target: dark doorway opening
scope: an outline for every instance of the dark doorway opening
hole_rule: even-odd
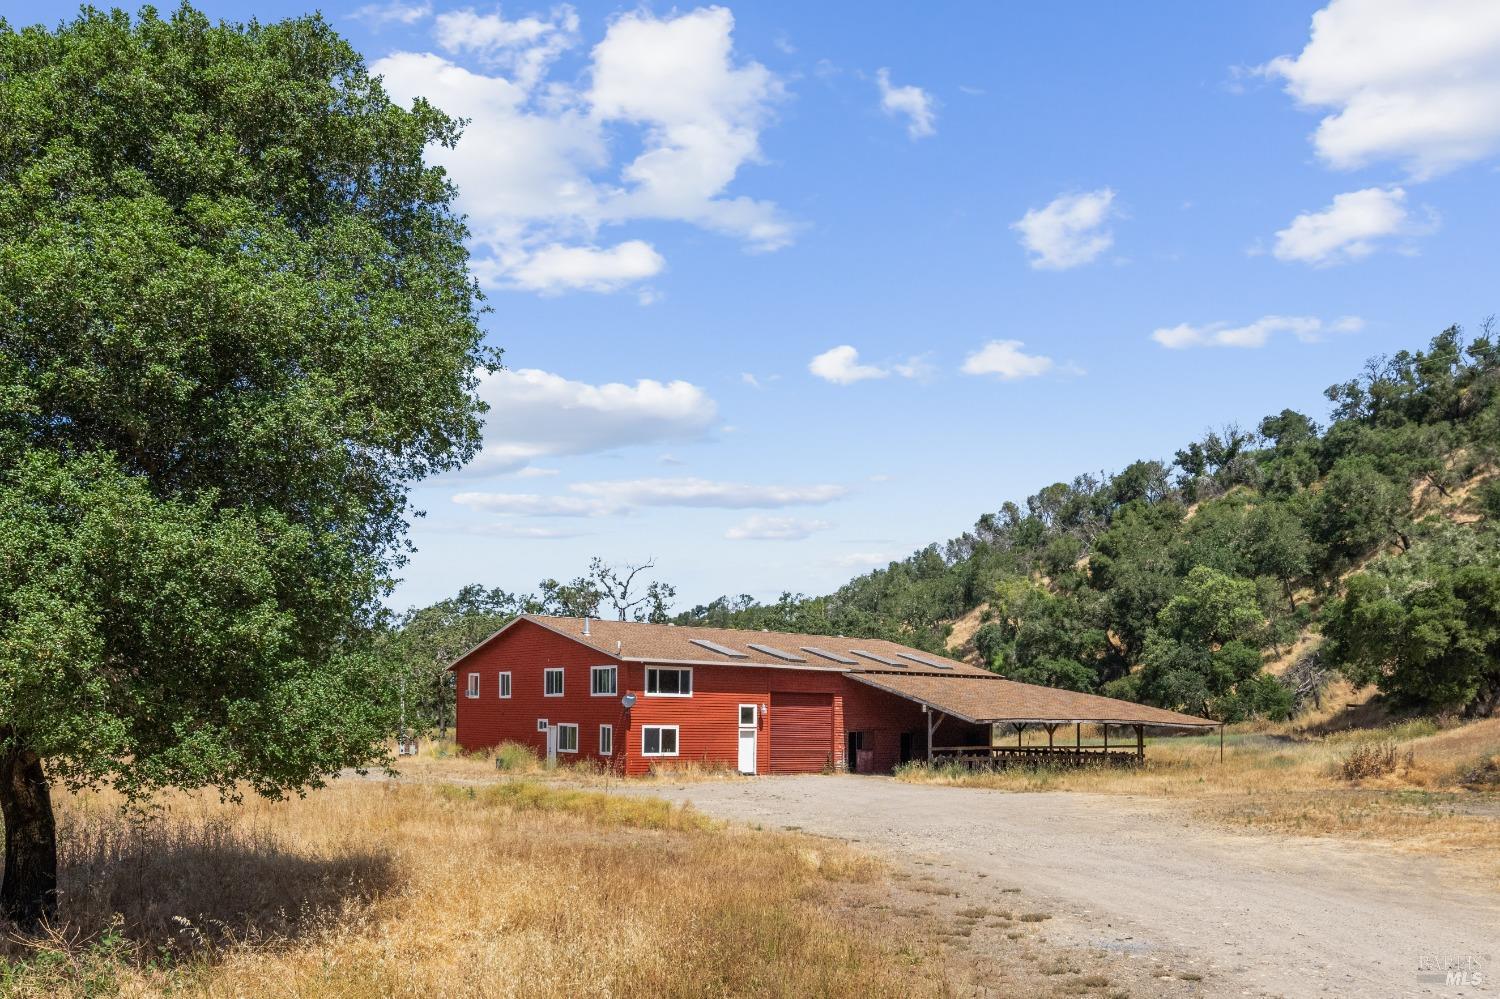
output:
[[[914,757],[913,749],[914,747],[914,733],[910,732],[904,732],[900,734],[899,755],[899,764],[905,764],[911,762]]]
[[[857,731],[848,731],[846,735],[846,767],[848,772],[853,773],[862,772],[858,764],[859,751],[864,748],[863,732]]]

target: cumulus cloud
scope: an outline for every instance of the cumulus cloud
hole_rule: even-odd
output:
[[[1352,261],[1370,255],[1391,237],[1416,236],[1431,232],[1437,224],[1431,213],[1425,222],[1414,221],[1406,206],[1406,192],[1401,187],[1369,188],[1337,195],[1324,210],[1299,214],[1286,228],[1277,232],[1273,254],[1277,259],[1325,266]]]
[[[389,24],[411,25],[428,17],[432,11],[430,3],[410,3],[399,0],[392,0],[392,2],[367,4],[357,9],[352,16],[357,20],[363,21],[378,29]]]
[[[835,384],[846,385],[865,380],[886,378],[893,374],[909,378],[925,378],[931,374],[931,366],[923,357],[912,357],[905,361],[881,365],[860,363],[858,350],[850,345],[839,345],[813,357],[809,362],[808,369],[815,376]]]
[[[889,70],[881,67],[877,72],[876,78],[881,98],[881,108],[890,116],[905,117],[908,136],[915,140],[935,134],[935,102],[931,95],[919,87],[913,85],[895,86],[891,84]]]
[[[993,375],[1003,380],[1015,380],[1047,374],[1055,368],[1055,363],[1051,357],[1024,353],[1024,342],[1017,340],[992,340],[966,358],[961,370],[968,375]]]
[[[1312,136],[1318,156],[1335,169],[1351,169],[1386,160],[1402,163],[1416,180],[1491,156],[1500,146],[1500,4],[1488,0],[1335,0],[1313,15],[1310,39],[1299,55],[1278,57],[1259,69],[1265,75],[1284,80],[1288,93],[1304,108],[1327,112]]]
[[[614,291],[627,285],[659,274],[665,265],[664,259],[651,245],[639,240],[631,240],[607,249],[585,246],[552,245],[538,250],[516,265],[512,273],[515,286],[548,294],[557,294],[568,290]]]
[[[741,523],[731,527],[725,533],[726,538],[732,540],[762,540],[791,541],[804,540],[816,532],[830,528],[831,524],[822,520],[804,520],[796,518],[753,515]]]
[[[1021,244],[1031,255],[1031,266],[1038,269],[1066,269],[1092,262],[1113,244],[1113,233],[1107,226],[1114,213],[1113,204],[1115,193],[1110,187],[1090,192],[1060,195],[1043,208],[1030,210],[1010,227],[1020,233]]]
[[[639,238],[601,245],[600,229],[646,220],[681,222],[731,236],[757,252],[776,249],[792,241],[794,227],[775,204],[728,193],[743,166],[760,161],[760,136],[784,92],[780,80],[761,64],[737,58],[733,46],[733,16],[722,7],[660,17],[641,10],[611,20],[602,40],[590,50],[586,85],[573,84],[551,71],[556,58],[580,44],[578,16],[565,5],[544,18],[536,15],[513,20],[468,9],[438,15],[434,36],[438,52],[396,52],[372,66],[398,101],[424,96],[450,114],[469,121],[455,149],[433,149],[432,159],[446,168],[460,190],[459,203],[473,232],[475,273],[486,286],[552,293],[567,291],[614,292],[659,274],[665,263],[654,247]]]
[[[1205,325],[1180,324],[1174,327],[1157,329],[1150,335],[1157,343],[1170,349],[1205,347],[1259,348],[1265,345],[1272,336],[1287,332],[1304,342],[1312,342],[1332,333],[1351,333],[1363,329],[1364,323],[1359,317],[1347,316],[1328,323],[1316,317],[1269,315],[1241,327],[1222,322]]]
[[[471,468],[476,471],[507,471],[521,468],[531,461],[542,457],[596,453],[633,445],[701,439],[709,430],[717,417],[717,406],[702,388],[682,380],[666,382],[643,378],[632,384],[618,383],[590,384],[537,369],[502,370],[482,377],[478,393],[491,407],[485,418],[485,445]]]
[[[766,509],[827,504],[848,494],[847,487],[835,484],[793,485],[743,483],[692,478],[645,478],[583,482],[570,485],[568,493],[553,495],[467,491],[453,495],[453,502],[479,511],[526,516],[559,517],[595,517],[627,513],[642,507],[671,507],[741,509]]]

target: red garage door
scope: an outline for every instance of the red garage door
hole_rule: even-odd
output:
[[[771,692],[769,725],[771,738],[770,773],[797,773],[820,772],[830,767],[833,738],[833,699],[831,694],[785,693]]]

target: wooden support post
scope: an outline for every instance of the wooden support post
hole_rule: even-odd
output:
[[[1052,723],[1046,726],[1048,736],[1048,746],[1049,750],[1054,748],[1054,736],[1055,730],[1058,726],[1058,723]]]
[[[1109,750],[1109,742],[1108,738],[1109,734],[1108,729],[1109,727],[1107,722],[1102,724],[1103,732],[1103,753],[1107,763],[1107,761]]]
[[[929,765],[932,761],[933,756],[932,752],[933,746],[933,728],[932,713],[929,707],[924,704],[923,708],[926,721],[927,741],[926,754]]]
[[[1144,725],[1138,724],[1133,727],[1136,733],[1137,753],[1138,760],[1144,760]]]
[[[1022,734],[1025,728],[1027,727],[1025,723],[1017,723],[1015,724],[1017,739],[1017,746],[1018,748],[1022,747]]]
[[[1219,754],[1219,761],[1222,766],[1224,759],[1224,724],[1221,722],[1220,727]]]
[[[1076,761],[1081,763],[1081,722],[1075,722],[1075,755]]]

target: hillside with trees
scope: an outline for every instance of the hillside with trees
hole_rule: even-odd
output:
[[[822,597],[783,594],[774,604],[726,596],[676,616],[681,623],[885,637],[936,650],[949,646],[955,620],[978,620],[962,651],[1012,679],[1122,697],[1223,719],[1284,718],[1338,672],[1357,684],[1374,683],[1393,708],[1487,716],[1500,704],[1500,483],[1500,347],[1488,322],[1472,340],[1455,326],[1434,337],[1427,349],[1373,358],[1357,376],[1328,388],[1327,423],[1288,409],[1266,416],[1252,430],[1230,425],[1188,443],[1171,460],[1137,459],[1113,475],[1085,473],[980,517],[971,531],[865,575]]]

